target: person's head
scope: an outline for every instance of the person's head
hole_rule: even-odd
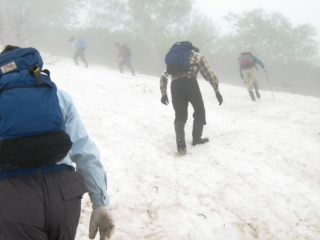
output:
[[[115,45],[118,49],[120,47],[120,43],[118,42],[116,42]]]
[[[200,52],[199,48],[198,48],[194,46],[192,48],[193,51],[200,53]]]
[[[16,46],[10,45],[6,45],[0,54],[2,54],[6,52],[11,51],[20,47]]]
[[[249,47],[247,47],[249,48],[246,47],[242,48],[241,54],[242,53],[250,53],[251,52]]]
[[[73,43],[75,40],[74,36],[73,38],[72,36],[69,40],[69,42]]]

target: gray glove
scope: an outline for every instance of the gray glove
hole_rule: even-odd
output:
[[[100,237],[100,240],[106,240],[110,239],[113,234],[115,230],[115,223],[111,210],[109,203],[108,205],[104,206],[94,206],[93,209],[91,216],[90,222],[89,233],[89,237],[90,239],[94,239],[99,228]]]

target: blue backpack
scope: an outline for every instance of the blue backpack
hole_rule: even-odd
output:
[[[78,39],[79,46],[85,50],[86,50],[87,46],[86,41],[85,43],[84,39],[80,38],[81,39]]]
[[[0,54],[0,161],[0,169],[8,168],[27,167],[35,167],[53,163],[62,160],[67,154],[71,148],[72,144],[69,136],[64,130],[65,126],[63,116],[61,111],[57,94],[57,86],[51,81],[49,71],[45,70],[41,71],[43,63],[39,52],[33,48],[19,48]]]
[[[193,47],[192,43],[187,41],[183,41],[174,44],[166,55],[165,60],[167,73],[171,75],[176,74],[182,72],[186,72],[190,70],[191,65],[189,61],[189,56],[191,51]]]

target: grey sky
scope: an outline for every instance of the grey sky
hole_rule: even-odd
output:
[[[220,1],[212,0],[195,0],[195,8],[207,15],[212,17],[214,21],[221,30],[225,33],[231,30],[225,20],[220,17],[224,16],[228,12],[242,13],[244,11],[250,11],[259,8],[265,9],[268,13],[276,11],[277,12],[281,12],[285,17],[289,18],[290,22],[295,26],[307,23],[311,23],[316,29],[318,33],[316,40],[320,43],[320,0],[224,0]]]

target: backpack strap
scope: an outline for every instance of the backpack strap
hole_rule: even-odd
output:
[[[29,68],[28,70],[29,74],[33,75],[35,76],[37,80],[39,85],[41,85],[45,82],[44,81],[41,75],[41,71],[39,67],[36,65],[34,66]]]
[[[50,76],[50,71],[48,69],[45,69],[41,71],[46,74],[49,78]]]

